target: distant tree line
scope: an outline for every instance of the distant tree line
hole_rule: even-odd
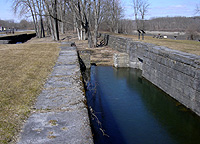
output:
[[[200,32],[200,17],[162,17],[160,18],[152,18],[152,19],[147,21],[146,23],[146,27],[148,30],[152,30],[167,31],[181,31],[185,32],[190,29],[191,29],[191,25],[195,30]]]
[[[164,17],[152,18],[149,20],[145,20],[145,25],[144,30],[155,31],[172,31],[170,32],[176,31],[185,32],[190,29],[194,29],[198,32],[200,32],[200,17],[198,16],[194,17]],[[129,32],[130,30],[136,30],[137,28],[135,20],[130,20],[124,19],[120,21],[121,25],[120,29],[124,31],[126,33],[129,28]]]
[[[144,23],[144,30],[153,31],[160,31],[177,32],[184,32],[188,35],[188,39],[192,39],[192,40],[199,36],[200,30],[200,17],[198,16],[194,17],[166,17],[152,18],[149,20],[145,20]],[[124,19],[120,21],[120,23],[119,32],[122,33],[129,34],[133,34],[136,29],[137,31],[137,24],[135,20],[128,20]]]
[[[173,31],[186,32],[191,34],[191,38],[199,32],[200,22],[200,17],[167,17],[153,18],[149,20],[145,20],[145,17],[148,11],[149,4],[147,0],[132,0],[133,4],[134,20],[123,19],[123,9],[120,0],[13,0],[13,8],[15,12],[28,18],[32,18],[33,27],[34,27],[36,34],[38,38],[45,37],[46,33],[52,36],[52,39],[59,40],[59,33],[63,34],[67,31],[73,31],[78,33],[78,38],[81,40],[88,40],[88,47],[96,47],[97,43],[98,31],[108,31],[117,33],[121,33],[132,34],[134,31],[139,29],[155,31]],[[196,12],[199,13],[199,7],[197,4]]]
[[[0,20],[0,26],[8,29],[9,28],[19,29],[28,30],[33,30],[34,26],[32,21],[22,20],[20,22],[16,22],[13,20]]]

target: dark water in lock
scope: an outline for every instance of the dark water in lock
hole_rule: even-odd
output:
[[[91,106],[96,116],[91,116],[91,120],[95,144],[200,144],[200,118],[163,92],[146,80],[141,77],[141,71],[127,68],[120,69],[116,69],[112,67],[96,66],[98,67],[92,66],[87,86],[89,88],[86,92],[89,108]]]

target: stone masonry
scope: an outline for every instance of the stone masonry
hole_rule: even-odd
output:
[[[64,144],[93,144],[93,140],[89,121],[88,112],[86,105],[86,100],[85,95],[80,69],[76,48],[77,47],[71,47],[69,43],[63,41],[61,49],[56,65],[55,65],[52,73],[48,79],[45,85],[44,89],[39,96],[35,105],[35,111],[31,115],[25,124],[19,140],[18,144],[57,144],[55,143]]]
[[[200,56],[195,55],[174,50],[161,46],[156,46],[156,45],[132,40],[127,38],[123,38],[115,36],[109,35],[108,38],[108,45],[114,49],[126,53],[117,61],[115,61],[114,65],[125,67],[137,68],[142,70],[142,74],[144,78],[145,78],[151,82],[164,91],[172,97],[193,111],[200,116]],[[124,59],[126,59],[129,58],[128,63],[124,65]],[[116,56],[113,57],[116,59]],[[122,61],[119,60],[122,59]]]

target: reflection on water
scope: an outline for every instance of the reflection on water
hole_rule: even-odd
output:
[[[91,68],[90,77],[87,84],[88,90],[86,92],[88,103],[88,105],[92,107],[101,124],[98,124],[96,118],[91,119],[95,142],[95,144],[195,144],[200,143],[200,118],[164,93],[149,82],[141,77],[141,71],[127,68],[119,69],[108,67],[99,66]],[[103,134],[102,129],[105,130]]]
[[[15,44],[22,44],[22,42],[18,42]]]

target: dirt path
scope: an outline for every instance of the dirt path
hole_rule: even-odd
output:
[[[112,66],[113,64],[113,54],[115,53],[119,53],[118,51],[114,50],[111,48],[107,46],[105,46],[94,48],[88,48],[88,46],[87,41],[75,41],[77,48],[80,51],[90,51],[90,57],[91,63],[93,63],[97,65],[107,65]]]

